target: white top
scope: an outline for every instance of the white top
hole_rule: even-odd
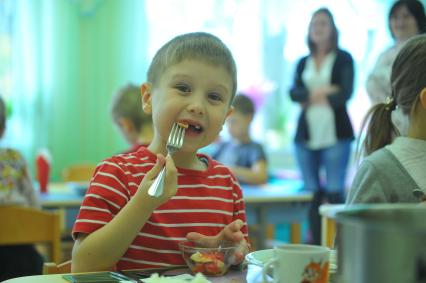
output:
[[[309,134],[309,140],[307,144],[308,147],[313,150],[320,149],[334,145],[337,141],[334,112],[333,111],[329,104],[322,104],[320,105],[310,105],[306,112],[306,118]],[[311,55],[308,58],[302,76],[303,82],[309,91],[310,92],[314,89],[331,83],[331,75],[336,56],[336,52],[330,52],[325,58],[319,69],[318,70]]]
[[[392,144],[385,147],[391,151],[402,165],[407,171],[421,189],[426,193],[426,140],[415,139],[406,137],[397,137]]]
[[[402,45],[394,45],[382,53],[379,57],[374,67],[368,77],[366,85],[367,92],[373,105],[385,102],[387,97],[391,96],[391,87],[390,78],[392,65]]]
[[[383,52],[379,57],[372,71],[367,78],[366,89],[371,101],[372,105],[385,102],[387,97],[391,97],[391,84],[390,80],[392,65],[395,59],[403,44],[395,44],[395,45]],[[401,112],[398,108],[392,112],[392,121],[399,131],[401,135],[406,136],[408,132],[408,117]]]

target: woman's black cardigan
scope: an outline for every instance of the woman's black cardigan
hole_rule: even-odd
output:
[[[339,91],[328,96],[328,101],[334,112],[335,120],[336,135],[338,140],[345,139],[353,139],[354,135],[352,126],[346,107],[347,102],[350,98],[353,92],[354,72],[354,66],[352,56],[346,51],[338,49],[332,70],[331,79],[331,84],[337,85],[340,89]],[[302,74],[305,67],[308,56],[305,56],[299,60],[296,71],[293,86],[290,90],[290,96],[292,101],[300,103],[308,102],[310,93],[302,81]],[[309,141],[309,134],[307,122],[305,116],[307,107],[304,107],[299,118],[295,139],[296,143],[305,142]]]

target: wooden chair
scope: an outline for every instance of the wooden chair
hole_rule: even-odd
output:
[[[53,262],[45,262],[43,268],[43,274],[47,275],[48,274],[56,274],[71,273],[71,260],[68,260],[68,261],[58,264],[57,264]]]
[[[60,220],[60,215],[55,212],[48,212],[32,208],[16,206],[0,206],[0,245],[29,244],[48,243],[50,247],[50,260],[57,262],[61,261],[60,229],[61,225]]]
[[[68,182],[89,182],[95,170],[96,166],[97,165],[85,164],[81,164],[77,165],[73,165],[68,167],[63,170],[62,175],[63,181]]]

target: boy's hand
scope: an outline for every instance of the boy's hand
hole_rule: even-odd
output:
[[[202,234],[194,232],[191,232],[187,234],[186,238],[191,241],[195,242],[205,247],[218,247],[224,242],[231,242],[235,244],[238,248],[234,255],[233,264],[237,264],[241,263],[244,259],[245,254],[249,251],[248,245],[244,238],[244,236],[240,229],[244,226],[244,222],[239,219],[229,224],[218,234],[214,236],[206,236]]]
[[[154,209],[167,201],[176,194],[177,190],[177,169],[171,156],[164,157],[162,154],[157,154],[157,161],[153,168],[150,171],[149,170],[139,186],[139,190],[144,192],[146,198],[150,199],[150,203],[154,206]],[[148,195],[148,190],[164,166],[166,167],[165,177],[164,182],[164,190],[163,194],[159,197],[153,197]]]

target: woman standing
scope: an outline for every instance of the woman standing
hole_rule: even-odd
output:
[[[402,0],[394,2],[389,12],[388,20],[390,32],[394,40],[394,44],[380,55],[372,71],[368,77],[366,86],[367,92],[373,105],[385,102],[387,97],[391,97],[391,91],[390,78],[391,68],[396,56],[404,43],[410,38],[416,35],[426,32],[426,17],[423,5],[420,1],[414,0]],[[405,118],[398,108],[392,115],[393,121],[400,133],[405,135],[408,127],[407,118]]]
[[[309,26],[308,37],[308,45],[310,54],[300,59],[297,65],[293,86],[290,91],[291,99],[301,105],[302,110],[299,118],[295,140],[296,156],[303,178],[305,189],[312,191],[314,195],[310,209],[309,218],[313,244],[319,244],[321,232],[320,219],[318,208],[325,201],[332,203],[343,203],[345,198],[345,181],[351,149],[351,143],[354,138],[353,129],[345,106],[353,93],[354,67],[353,60],[350,54],[338,47],[338,32],[331,12],[326,8],[322,8],[314,12]],[[321,169],[325,169],[325,182],[321,182],[320,173]]]

